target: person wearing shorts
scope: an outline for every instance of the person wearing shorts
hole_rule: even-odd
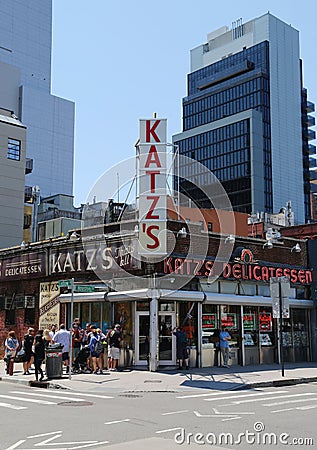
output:
[[[120,357],[120,347],[121,335],[120,328],[121,328],[119,324],[116,324],[114,328],[115,329],[111,331],[110,336],[110,343],[109,341],[110,347],[109,352],[111,360],[110,363],[111,367],[108,370],[113,371],[117,370],[118,361]]]

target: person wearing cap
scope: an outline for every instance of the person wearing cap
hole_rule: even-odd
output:
[[[120,348],[121,334],[120,330],[121,328],[119,324],[116,324],[113,330],[111,331],[110,336],[110,356],[111,358],[109,370],[112,371],[116,371],[117,369],[118,361],[120,357]]]

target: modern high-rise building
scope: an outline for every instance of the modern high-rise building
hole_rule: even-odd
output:
[[[51,58],[52,36],[52,0],[0,0],[0,107],[12,111],[27,128],[26,149],[26,157],[34,159],[33,172],[27,177],[27,183],[31,186],[39,186],[43,197],[55,194],[73,195],[74,126],[74,103],[51,94]]]
[[[208,34],[207,42],[191,50],[191,66],[188,78],[188,92],[183,101],[183,131],[173,137],[173,143],[178,147],[180,155],[185,155],[200,162],[213,172],[223,185],[235,210],[250,213],[279,211],[290,200],[297,224],[311,220],[310,197],[310,167],[313,163],[309,157],[317,152],[310,142],[316,134],[309,128],[315,124],[315,119],[307,113],[314,111],[314,105],[307,100],[307,92],[303,85],[298,30],[267,13],[244,24],[241,18],[232,24],[232,28],[224,27]],[[212,206],[196,185],[203,186],[205,180],[196,173],[191,173],[190,168],[180,165],[180,190],[202,207]]]

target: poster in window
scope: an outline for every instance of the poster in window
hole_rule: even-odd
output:
[[[259,314],[259,323],[260,331],[272,331],[272,318],[271,313],[267,313],[263,312]]]
[[[203,314],[202,317],[202,327],[203,331],[214,331],[217,327],[217,315],[215,314]]]

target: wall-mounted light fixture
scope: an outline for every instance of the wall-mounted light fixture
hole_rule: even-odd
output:
[[[226,237],[224,243],[225,241],[225,245],[226,243],[233,244],[235,243],[235,236],[232,234],[231,234]]]
[[[294,252],[299,253],[301,252],[301,248],[299,243],[298,243],[290,249],[291,252],[296,251]]]
[[[80,237],[80,235],[74,231],[69,235],[69,240],[74,241],[78,240]]]
[[[177,233],[177,237],[186,238],[187,236],[187,231],[185,227],[182,227]]]
[[[263,250],[266,246],[268,249],[272,249],[273,248],[273,244],[272,240],[268,239],[270,240],[266,240],[268,241],[263,245]]]

